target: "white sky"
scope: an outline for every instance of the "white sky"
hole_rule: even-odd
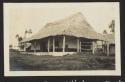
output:
[[[46,24],[50,22],[56,21],[76,13],[78,12],[82,12],[82,13],[87,20],[88,22],[97,32],[102,33],[102,32],[104,29],[108,29],[108,25],[110,24],[112,19],[115,19],[118,15],[119,10],[118,3],[113,2],[107,3],[98,3],[92,2],[94,3],[5,3],[4,6],[4,16],[7,16],[5,20],[4,24],[8,23],[9,25],[9,43],[15,45],[13,44],[17,44],[17,39],[16,41],[15,35],[18,34],[22,36],[24,36],[24,31],[29,28],[32,29],[34,35],[34,33],[35,33],[41,29]]]

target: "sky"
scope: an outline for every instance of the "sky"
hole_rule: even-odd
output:
[[[118,3],[113,2],[107,3],[99,3],[92,2],[94,3],[4,3],[4,24],[8,24],[9,33],[9,44],[16,45],[17,45],[17,39],[15,38],[16,34],[19,34],[20,36],[24,36],[24,34],[25,30],[32,29],[32,33],[33,32],[31,36],[36,33],[48,23],[50,22],[57,21],[61,19],[65,18],[79,12],[81,12],[84,16],[89,24],[93,27],[96,32],[102,33],[104,29],[107,29],[109,32],[108,27],[109,25],[114,18],[114,20],[118,20],[117,18],[119,15],[119,7]]]

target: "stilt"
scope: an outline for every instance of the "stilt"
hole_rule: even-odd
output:
[[[65,36],[63,36],[63,52],[65,52]]]

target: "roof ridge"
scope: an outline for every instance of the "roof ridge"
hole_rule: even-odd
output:
[[[70,20],[73,18],[80,17],[85,18],[81,12],[78,12],[76,13],[63,18],[52,22],[49,22],[45,25],[50,25],[59,23],[69,19]]]
[[[86,22],[84,23],[87,24],[88,27],[91,27],[91,30],[95,31],[93,27],[92,29],[92,26],[88,23],[86,18],[85,17],[81,12],[77,12],[77,13],[71,15],[59,20],[53,21],[55,22],[50,22],[45,25],[46,26],[52,25],[56,25],[63,22],[63,24],[67,22],[65,21],[73,21],[77,20],[78,22],[78,20]]]

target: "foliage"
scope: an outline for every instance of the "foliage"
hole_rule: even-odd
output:
[[[32,34],[32,29],[28,29],[30,30],[25,30],[24,38],[26,38],[27,33],[28,34]]]
[[[115,32],[115,20],[112,20],[111,24],[109,26],[110,32],[113,33]]]
[[[109,25],[110,32],[113,33],[115,32],[115,20],[114,21],[113,19]],[[107,30],[105,29],[103,32],[103,34],[108,34]]]
[[[106,28],[103,32],[103,34],[108,34],[106,30]]]
[[[18,42],[22,41],[23,38],[21,36],[20,37],[18,33],[16,36],[16,37],[18,41]]]

